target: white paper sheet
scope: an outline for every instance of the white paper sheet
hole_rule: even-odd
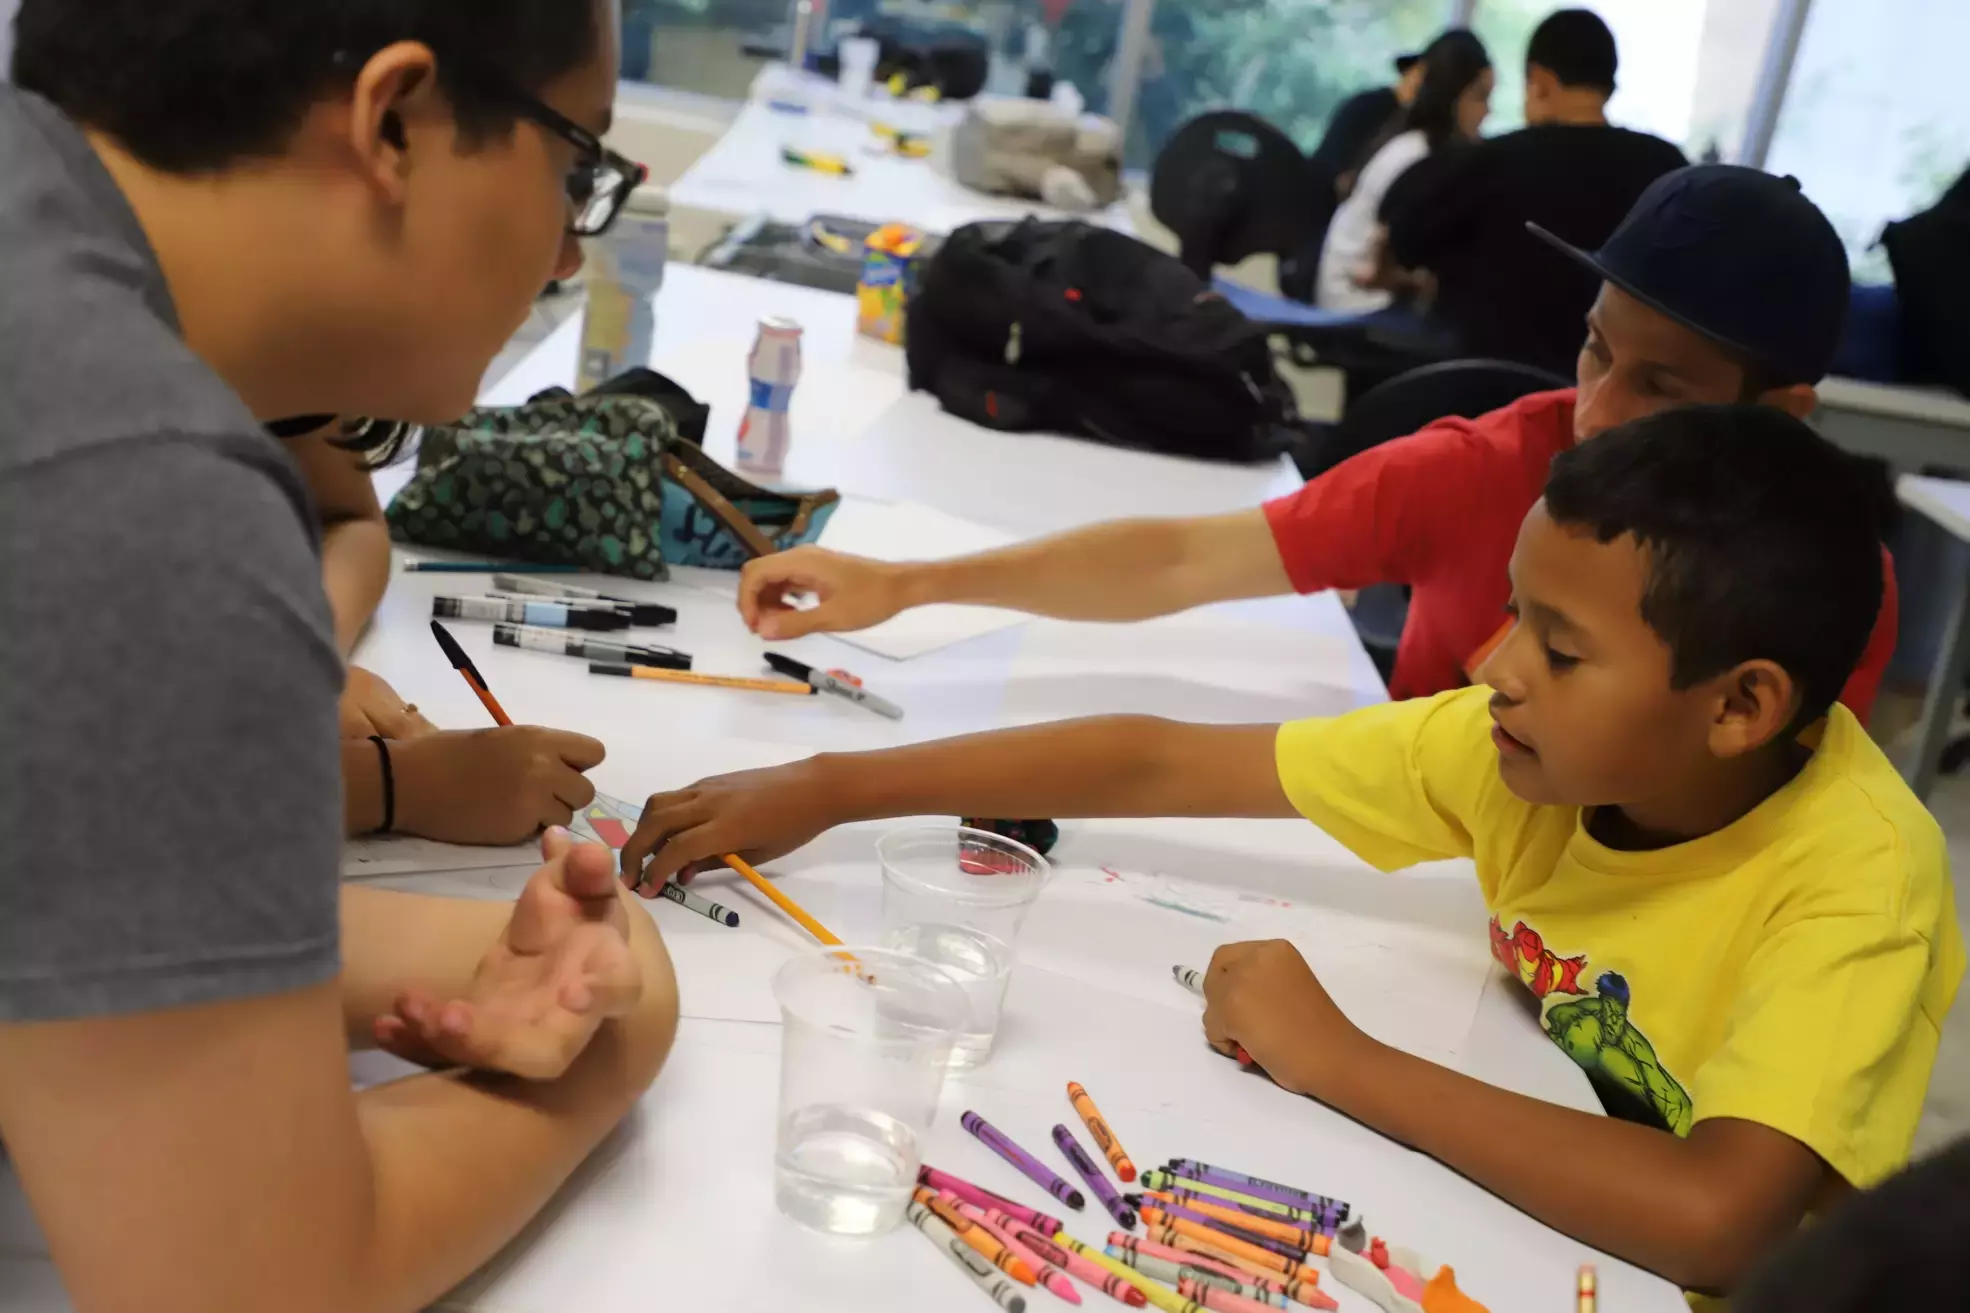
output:
[[[1338,1006],[1354,1023],[1379,1040],[1435,1061],[1451,1062],[1467,1039],[1488,968],[1488,945],[1480,934],[1460,935],[1167,875],[1110,868],[1060,868],[1023,929],[1018,946],[1019,962],[1161,1006],[1194,1011],[1198,998],[1171,978],[1173,965],[1203,968],[1221,944],[1258,939],[1286,939],[1298,947]]]
[[[837,509],[819,539],[821,545],[833,550],[885,561],[946,559],[1007,545],[1012,539],[1002,532],[912,502],[888,504],[848,498]],[[1028,617],[1018,612],[976,606],[934,605],[907,611],[867,630],[835,635],[846,643],[892,659],[904,660],[1024,622]]]
[[[481,846],[448,844],[416,836],[394,834],[366,836],[345,841],[342,878],[353,879],[455,872],[485,872],[517,867],[531,868],[540,864],[539,846],[536,840],[510,846]],[[618,851],[634,828],[643,808],[599,793],[591,805],[577,812],[569,828],[580,841],[601,843]]]

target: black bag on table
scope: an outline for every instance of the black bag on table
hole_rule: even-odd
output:
[[[1902,350],[1908,381],[1944,384],[1970,397],[1970,174],[1968,170],[1930,210],[1887,226],[1880,238],[1893,268],[1902,318]]]
[[[1266,331],[1228,303],[1177,259],[1122,234],[1078,222],[1029,220],[970,224],[955,231],[928,264],[908,309],[906,342],[910,387],[935,394],[946,411],[984,426],[1009,431],[1050,431],[1161,453],[1235,462],[1267,460],[1287,449],[1298,422],[1292,395],[1275,371]]]

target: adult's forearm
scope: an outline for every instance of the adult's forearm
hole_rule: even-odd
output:
[[[645,963],[645,995],[635,1012],[604,1024],[565,1075],[548,1083],[455,1072],[420,1075],[362,1092],[358,1114],[372,1154],[374,1186],[374,1285],[385,1298],[372,1307],[410,1310],[424,1307],[484,1262],[531,1218],[632,1108],[657,1075],[674,1039],[677,1013],[675,985],[660,939],[646,911],[633,908],[632,937]],[[459,957],[447,956],[440,969],[457,970]],[[502,922],[506,904],[486,904],[497,911]],[[447,945],[426,945],[450,956]]]
[[[373,833],[383,824],[385,807],[381,757],[377,745],[365,738],[341,741],[341,753],[345,823],[345,833],[354,836]]]
[[[1144,717],[1117,715],[977,734],[872,753],[829,755],[815,759],[818,792],[835,808],[835,823],[917,815],[947,815],[1004,817],[1287,816],[1294,814],[1279,785],[1272,761],[1276,727],[1195,725]]]
[[[1289,592],[1290,585],[1261,511],[1198,519],[1135,519],[1099,524],[987,553],[906,567],[908,605],[944,602],[997,606],[1063,619],[1120,622],[1166,615],[1217,600]]]
[[[345,658],[352,652],[379,605],[388,583],[391,550],[387,525],[381,519],[355,518],[333,523],[325,528],[322,541],[323,586],[330,602],[338,648]]]
[[[1729,1211],[1727,1182],[1711,1180],[1698,1146],[1663,1131],[1548,1103],[1495,1087],[1371,1040],[1361,1060],[1333,1070],[1313,1093],[1340,1111],[1439,1161],[1557,1230],[1694,1289],[1725,1289],[1771,1236],[1760,1236]]]

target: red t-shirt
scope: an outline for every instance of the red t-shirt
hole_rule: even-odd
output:
[[[1408,584],[1413,593],[1390,684],[1395,699],[1426,696],[1469,683],[1468,672],[1500,633],[1509,592],[1508,565],[1523,518],[1542,493],[1552,457],[1573,444],[1573,389],[1536,394],[1474,420],[1451,418],[1359,454],[1265,508],[1283,563],[1297,592],[1350,589],[1386,582]],[[1876,624],[1859,664],[1839,699],[1865,723],[1896,639],[1897,599],[1891,559],[1883,548],[1884,594]]]

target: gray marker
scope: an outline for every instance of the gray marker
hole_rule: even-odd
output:
[[[818,691],[842,697],[890,719],[903,719],[903,708],[848,681],[799,661],[779,654],[767,653],[764,661],[775,671],[806,683]]]
[[[678,616],[673,607],[615,597],[585,587],[544,578],[500,573],[493,576],[493,589],[505,593],[552,597],[569,602],[576,601],[630,612],[632,623],[638,626],[674,625]]]
[[[1187,989],[1199,994],[1203,994],[1203,973],[1194,968],[1177,965],[1172,967],[1173,978]]]
[[[666,648],[629,645],[583,638],[553,630],[518,624],[495,624],[494,641],[497,645],[621,664],[650,666],[664,669],[689,670],[693,662],[689,654]]]

